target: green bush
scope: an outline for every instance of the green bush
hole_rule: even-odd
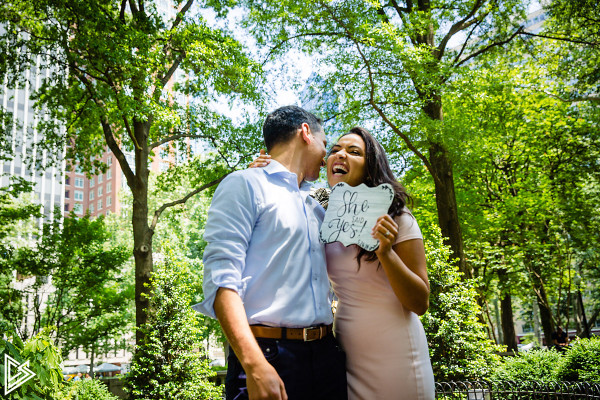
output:
[[[62,358],[60,352],[52,343],[46,330],[44,330],[34,337],[23,343],[15,331],[4,325],[0,331],[0,354],[2,358],[0,365],[0,376],[4,377],[6,373],[4,369],[4,353],[21,364],[29,360],[29,369],[36,375],[2,399],[21,400],[61,399],[59,394],[63,387],[62,365]]]
[[[593,337],[589,339],[581,339],[574,341],[569,349],[565,352],[563,361],[556,372],[556,379],[564,381],[575,381],[600,382],[600,337]]]
[[[436,381],[471,380],[483,378],[489,375],[499,361],[499,356],[495,355],[499,348],[488,338],[484,325],[479,320],[480,307],[477,302],[477,294],[473,280],[464,280],[456,267],[450,260],[450,249],[443,243],[439,228],[424,229],[428,273],[431,291],[430,298],[430,307],[427,313],[421,318],[427,337],[433,370]]]
[[[60,400],[117,400],[120,399],[110,393],[107,386],[98,380],[88,379],[72,382],[61,394]]]
[[[134,399],[179,400],[194,400],[221,399],[221,391],[207,379],[215,375],[205,357],[202,340],[204,327],[200,325],[199,316],[191,307],[193,278],[188,261],[177,257],[167,250],[164,261],[157,264],[151,281],[153,286],[150,304],[149,322],[141,329],[145,336],[144,344],[137,347],[131,366],[131,370],[126,379],[126,389]]]
[[[563,358],[562,354],[552,349],[548,350],[542,349],[533,349],[526,352],[522,352],[513,357],[505,357],[500,365],[495,369],[491,375],[491,380],[512,381],[554,381],[556,377],[556,371],[562,362]]]

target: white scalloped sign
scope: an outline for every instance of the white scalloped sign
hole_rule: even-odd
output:
[[[376,187],[369,187],[364,184],[354,187],[342,182],[333,187],[330,194],[328,206],[320,232],[320,238],[323,243],[341,242],[345,246],[355,244],[369,251],[377,250],[379,241],[371,237],[371,230],[379,217],[387,213],[395,195],[392,186],[388,184],[382,184]]]

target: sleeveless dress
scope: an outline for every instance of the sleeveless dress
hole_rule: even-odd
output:
[[[347,355],[348,400],[432,400],[435,396],[434,379],[424,329],[417,315],[405,309],[395,295],[382,267],[378,268],[378,261],[368,262],[362,260],[360,270],[356,258],[358,248],[355,244],[346,247],[337,241],[326,245],[328,274],[338,301],[334,325],[336,335]],[[410,213],[406,212],[394,219],[400,227],[395,243],[422,237],[418,224]]]

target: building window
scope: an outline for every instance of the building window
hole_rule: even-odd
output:
[[[83,170],[80,164],[78,164],[75,169],[75,172],[78,174],[83,174]]]
[[[109,196],[106,199],[106,203],[107,207],[112,205],[112,198],[113,197]]]
[[[102,199],[99,199],[98,202],[98,210],[101,210],[102,208]]]
[[[74,193],[74,199],[77,201],[83,201],[83,191],[79,191],[77,189]]]
[[[84,186],[84,179],[80,177],[76,177],[74,182],[74,186],[78,188],[83,188]]]
[[[90,204],[89,209],[90,214],[93,214],[94,212],[94,205],[92,204]]]
[[[65,204],[64,206],[64,210],[65,212],[69,212],[69,204]]]
[[[67,190],[65,192],[65,197],[66,199],[70,198],[70,192],[71,191]]]
[[[73,207],[73,211],[77,214],[83,214],[83,208],[82,204],[78,203],[75,203]]]
[[[107,182],[106,187],[106,193],[111,193],[112,191],[112,182]]]
[[[101,186],[99,187],[98,188],[98,197],[102,196],[103,194],[103,187]]]
[[[107,180],[112,178],[112,171],[113,170],[109,169],[106,174]]]
[[[101,175],[98,175],[98,183],[104,182],[103,181],[103,174],[99,174]]]
[[[110,166],[112,165],[112,156],[109,156],[107,160],[107,165]]]
[[[93,176],[90,180],[90,187],[94,187],[95,183],[95,179]]]
[[[89,194],[89,198],[90,202],[92,200],[94,200],[94,195],[95,191],[93,190],[91,190]]]
[[[70,178],[68,175],[65,179],[65,185],[70,185]]]

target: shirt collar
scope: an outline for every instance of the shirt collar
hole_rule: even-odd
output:
[[[287,169],[287,168],[277,161],[272,159],[270,163],[262,169],[269,175],[280,175],[284,180],[288,181],[290,185],[298,189],[302,192],[308,192],[312,186],[312,183],[303,180],[298,188],[297,179],[297,175]]]

